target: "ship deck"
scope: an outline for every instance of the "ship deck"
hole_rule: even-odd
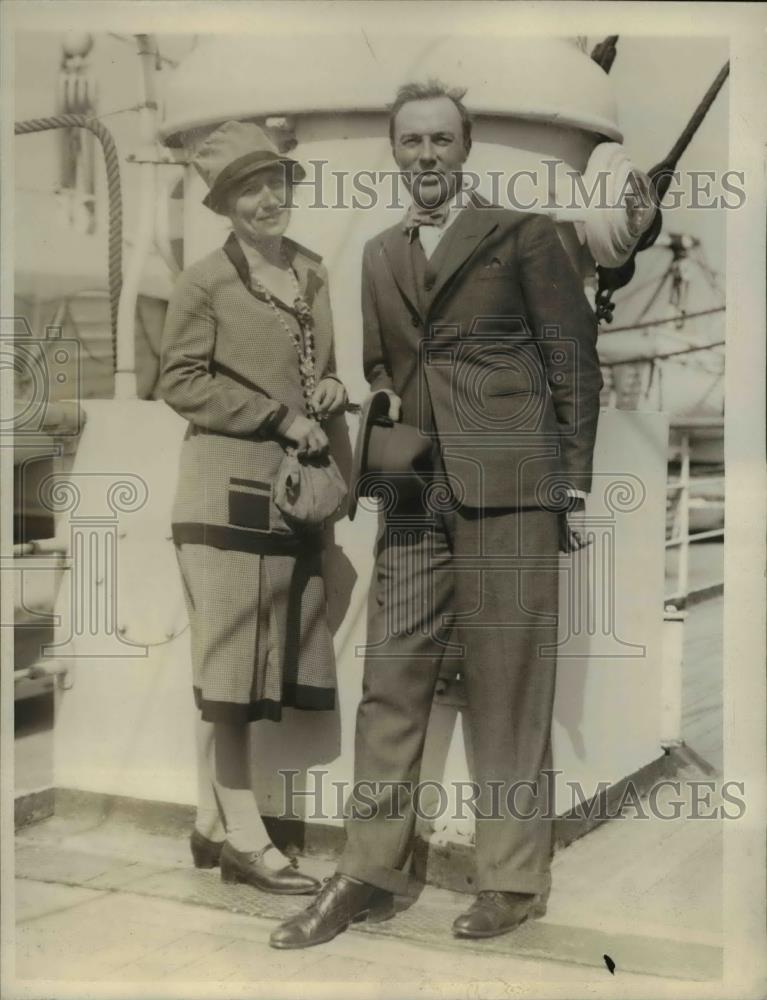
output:
[[[301,901],[268,896],[243,887],[223,886],[216,872],[194,871],[183,832],[152,832],[118,814],[104,816],[67,800],[52,818],[19,831],[17,839],[17,976],[64,980],[175,983],[212,981],[297,984],[301,982],[379,982],[427,991],[443,981],[466,988],[482,982],[482,996],[506,995],[511,982],[591,983],[609,976],[602,957],[609,954],[623,983],[658,984],[659,980],[716,979],[721,973],[722,830],[719,821],[614,819],[556,854],[548,914],[510,935],[478,943],[455,941],[448,932],[452,919],[467,905],[467,896],[428,886],[411,907],[384,924],[356,927],[328,945],[295,953],[274,952],[266,943],[274,922],[301,907]],[[721,626],[723,598],[715,597],[689,607],[684,650],[683,735],[688,746],[717,770],[722,763]],[[40,779],[46,728],[39,725],[17,739],[19,782],[26,766]],[[313,856],[303,866],[320,877],[331,873],[333,860]],[[692,763],[678,775],[683,783],[702,776]]]

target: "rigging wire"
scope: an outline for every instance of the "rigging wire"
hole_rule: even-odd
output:
[[[619,360],[606,362],[602,362],[602,367],[613,367],[627,364],[648,363],[653,363],[660,360],[679,357],[693,353],[712,349],[724,345],[726,341],[722,340],[708,344],[693,346],[684,349],[653,355],[640,356]]]
[[[654,320],[601,330],[599,336],[642,329],[646,329],[671,323],[678,323],[680,316],[673,316]],[[726,306],[722,305],[708,309],[689,313],[684,313],[683,318],[687,320],[720,313],[726,311]]]

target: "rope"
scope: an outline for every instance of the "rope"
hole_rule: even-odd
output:
[[[649,171],[659,201],[663,198],[670,185],[672,172],[675,168],[678,161],[689,145],[729,75],[730,65],[728,60],[721,69],[696,108],[688,122],[666,157]]]
[[[677,140],[665,158],[647,172],[655,195],[655,204],[659,205],[670,185],[673,170],[694,136],[729,74],[729,61],[722,68],[697,107]],[[662,212],[658,209],[650,227],[640,236],[633,253],[626,262],[615,268],[598,266],[599,286],[596,296],[597,316],[599,321],[612,322],[612,315],[615,305],[612,301],[613,293],[628,284],[634,275],[636,254],[654,243],[662,228]]]
[[[122,286],[122,201],[119,160],[113,137],[107,128],[97,119],[83,115],[66,114],[49,117],[15,122],[14,133],[20,135],[60,128],[87,128],[100,140],[104,156],[106,171],[109,201],[108,272],[113,363],[116,371],[117,363],[117,319],[119,302]]]

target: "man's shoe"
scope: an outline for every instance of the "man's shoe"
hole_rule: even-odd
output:
[[[272,947],[282,949],[293,949],[309,947],[329,941],[348,928],[351,923],[364,920],[375,922],[382,921],[394,914],[392,895],[369,884],[342,874],[336,874],[327,880],[314,900],[305,910],[279,925],[272,934],[269,942]]]
[[[455,936],[465,938],[488,938],[511,932],[520,925],[530,916],[536,915],[535,905],[537,897],[535,895],[504,891],[488,890],[480,892],[470,909],[456,918],[453,924],[453,932]]]
[[[314,894],[319,890],[320,884],[316,879],[297,870],[298,862],[294,857],[288,864],[277,870],[270,869],[263,863],[263,854],[274,845],[268,844],[258,852],[239,852],[226,840],[220,855],[221,880],[226,883],[241,883],[248,884],[266,893],[291,895],[296,894]]]

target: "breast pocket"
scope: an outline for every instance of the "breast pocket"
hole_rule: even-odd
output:
[[[493,280],[504,280],[508,281],[516,278],[517,271],[514,266],[501,265],[495,266],[489,265],[483,267],[476,272],[476,276],[480,281]]]

